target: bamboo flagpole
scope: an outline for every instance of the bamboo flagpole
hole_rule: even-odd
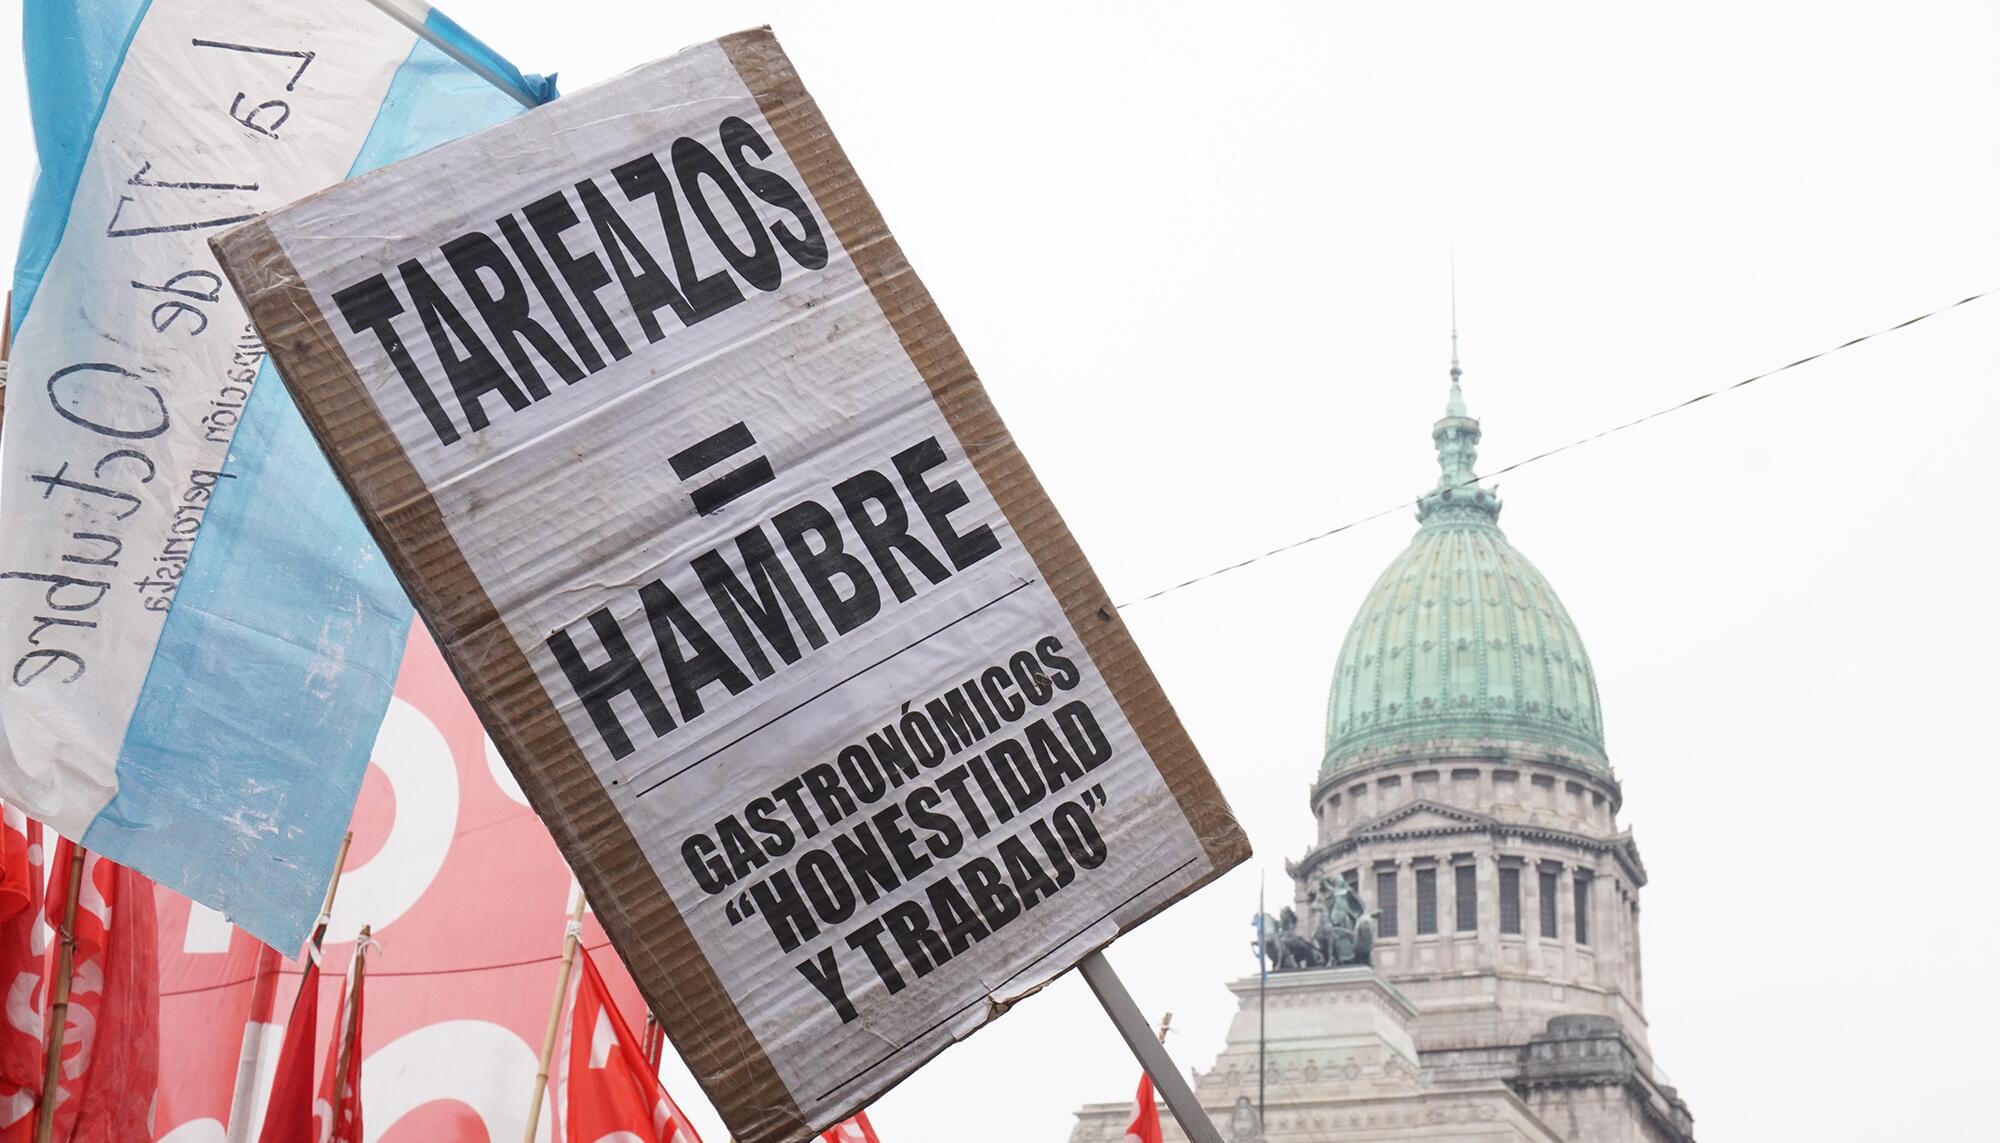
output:
[[[647,1063],[657,1079],[663,1053],[663,1029],[655,1015],[649,1010],[646,1015],[645,1029],[642,1039],[642,1047]]]
[[[252,1110],[263,1078],[259,1074],[264,1048],[265,1032],[246,1022],[245,1035],[239,1058],[236,1082],[228,1113],[226,1143],[253,1143],[253,1128],[259,1127],[261,1116]],[[320,912],[304,953],[306,957],[317,960],[322,947],[354,834],[349,830],[343,838]],[[253,998],[252,1013],[257,1011],[258,1001]]]
[[[579,888],[574,908],[565,929],[565,942],[556,992],[547,1023],[529,1108],[523,1143],[535,1143],[539,1129],[539,1121],[563,1009],[575,963],[576,952],[580,942],[586,899]]]
[[[72,847],[63,917],[59,933],[60,942],[56,974],[52,989],[42,1087],[37,1103],[37,1116],[34,1133],[34,1143],[50,1143],[57,1100],[60,1067],[74,970],[75,938],[75,921],[87,851],[81,845]]]
[[[440,36],[427,22],[429,5],[403,0],[366,0],[374,7],[455,61],[513,98],[523,106],[531,109],[539,105],[531,96],[485,62],[465,52],[462,48]]]
[[[329,883],[316,924],[309,939],[311,948],[316,953],[322,946],[330,921],[333,907],[353,838],[353,833],[350,829],[345,834],[337,855],[336,866]]]
[[[336,1063],[335,1085],[328,1120],[329,1130],[338,1132],[342,1108],[349,1093],[347,1089],[347,1076],[353,1053],[359,1050],[358,1037],[357,1000],[365,978],[366,953],[371,944],[372,927],[364,924],[357,935],[347,993],[347,1000],[343,1031]]]

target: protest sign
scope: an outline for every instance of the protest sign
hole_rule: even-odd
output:
[[[649,1003],[740,1140],[798,1141],[839,1122],[931,1057],[1144,918],[1248,856],[1247,842],[1146,665],[775,40],[762,30],[712,42],[294,205],[220,237],[215,246],[304,413],[535,809],[545,818]]]

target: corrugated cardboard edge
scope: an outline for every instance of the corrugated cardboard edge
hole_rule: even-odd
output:
[[[931,296],[910,267],[817,106],[768,27],[729,35],[719,41],[855,264],[973,464],[1038,567],[1199,838],[1212,867],[1196,888],[1250,857],[1249,843],[1186,731],[1081,550],[1010,435]],[[1118,919],[1127,929],[1151,913]]]
[[[723,986],[629,830],[453,540],[432,497],[378,411],[314,301],[264,221],[229,231],[210,242],[225,272],[248,307],[288,388],[367,526],[428,623],[450,668],[536,812],[543,818],[639,988],[710,1097],[749,1141],[800,1141],[813,1135],[803,1115]]]

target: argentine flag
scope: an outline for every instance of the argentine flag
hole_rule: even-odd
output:
[[[350,177],[491,124],[554,96],[552,83],[522,74],[424,4],[394,0],[25,0],[25,52],[40,170],[17,261],[11,318],[14,335],[0,465],[0,797],[93,849],[217,910],[277,949],[296,950],[314,918],[390,695],[412,612],[326,464],[206,247],[211,234]],[[470,68],[429,43],[418,28],[449,46]]]

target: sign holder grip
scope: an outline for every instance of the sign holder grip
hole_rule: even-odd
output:
[[[1221,1136],[1199,1104],[1187,1082],[1100,949],[1078,962],[1079,971],[1148,1075],[1191,1143],[1222,1143]]]

